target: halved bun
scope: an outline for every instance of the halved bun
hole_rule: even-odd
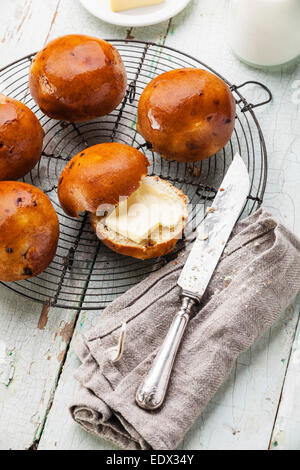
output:
[[[167,181],[161,179],[157,176],[148,177],[145,177],[147,184],[157,187],[160,191],[165,193],[177,201],[181,205],[183,217],[172,230],[159,228],[154,231],[148,239],[140,243],[137,243],[109,229],[105,224],[106,216],[99,217],[93,213],[90,214],[92,225],[98,237],[103,243],[114,251],[120,254],[144,260],[159,257],[168,254],[175,248],[177,241],[181,238],[188,216],[187,198],[183,192]]]
[[[69,215],[73,217],[78,217],[79,213],[86,211],[95,213],[101,204],[108,204],[117,205],[121,197],[127,197],[137,190],[140,184],[142,177],[146,175],[149,162],[145,156],[137,150],[129,146],[118,143],[105,143],[90,147],[79,153],[67,164],[60,177],[58,187],[58,196],[63,209]]]

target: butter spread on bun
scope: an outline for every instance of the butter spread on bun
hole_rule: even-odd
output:
[[[67,214],[76,217],[81,212],[88,211],[92,221],[92,225],[98,237],[109,247],[117,253],[142,259],[153,258],[164,255],[172,251],[182,234],[188,216],[187,199],[182,191],[156,176],[151,177],[147,176],[148,161],[144,154],[129,146],[117,143],[109,143],[98,145],[88,148],[74,157],[63,171],[59,180],[58,193],[61,204]]]
[[[188,217],[187,199],[183,192],[168,182],[156,176],[148,176],[143,178],[139,190],[129,197],[127,209],[117,207],[109,216],[100,216],[91,213],[92,224],[97,235],[108,247],[121,254],[141,259],[149,259],[165,255],[173,251],[178,241],[181,237]]]
[[[44,113],[52,118],[65,121],[85,121],[109,114],[119,105],[125,95],[127,80],[125,68],[121,57],[116,48],[109,43],[98,38],[82,35],[67,35],[53,40],[41,51],[37,54],[32,63],[29,78],[30,91],[34,99]]]
[[[224,147],[230,139],[234,129],[236,104],[233,96],[227,84],[217,76],[205,70],[199,69],[187,68],[173,70],[158,76],[147,85],[139,100],[137,128],[139,133],[145,138],[160,155],[170,161],[189,162],[196,162],[212,156]]]
[[[137,243],[140,243],[147,239],[160,228],[163,230],[168,229],[172,229],[178,225],[181,221],[184,210],[182,200],[178,198],[178,194],[170,190],[170,186],[166,186],[166,183],[161,180],[148,176],[143,178],[139,187],[129,198],[122,201],[118,205],[105,219],[105,226],[110,230],[112,230],[125,237]]]

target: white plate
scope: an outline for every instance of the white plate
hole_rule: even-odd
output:
[[[112,11],[110,5],[110,0],[80,0],[81,4],[91,13],[102,20],[115,25],[132,27],[141,26],[148,26],[162,22],[176,15],[186,7],[190,0],[165,0],[162,4],[146,7],[142,7],[117,13]]]

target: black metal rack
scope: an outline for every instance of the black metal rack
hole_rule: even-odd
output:
[[[50,119],[42,113],[33,100],[28,89],[28,72],[34,53],[17,61],[0,70],[0,91],[25,103],[36,114],[45,130],[44,149],[39,163],[23,180],[40,188],[49,196],[59,217],[61,232],[57,253],[53,261],[46,271],[35,278],[13,283],[1,283],[11,290],[35,301],[57,307],[81,310],[101,309],[119,295],[173,258],[181,247],[181,242],[173,255],[153,260],[141,261],[121,256],[108,249],[97,239],[92,229],[87,215],[75,220],[65,215],[59,204],[56,191],[58,178],[67,161],[86,147],[108,141],[117,141],[140,148],[151,162],[150,173],[169,180],[187,194],[191,205],[190,216],[186,231],[186,242],[192,240],[195,228],[204,216],[207,206],[214,197],[226,171],[236,152],[240,153],[248,167],[251,181],[251,190],[243,214],[250,214],[262,204],[267,178],[267,151],[262,131],[253,109],[270,101],[272,96],[268,88],[258,82],[246,82],[240,85],[233,85],[213,69],[199,60],[169,47],[138,41],[108,40],[118,48],[126,67],[129,80],[127,93],[119,108],[108,116],[84,123],[77,124],[60,122]],[[224,149],[212,158],[196,164],[185,164],[163,160],[148,147],[135,129],[138,98],[149,81],[161,73],[181,67],[201,67],[215,73],[229,85],[237,101],[236,126],[231,140]],[[255,105],[248,103],[240,92],[241,88],[252,83],[262,86],[268,95],[268,99]]]

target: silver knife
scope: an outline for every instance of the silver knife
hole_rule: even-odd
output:
[[[149,372],[136,393],[136,402],[142,408],[148,410],[156,410],[163,404],[172,369],[181,340],[191,315],[200,302],[213,274],[230,235],[243,208],[249,193],[250,184],[248,171],[241,157],[237,153],[227,172],[213,203],[200,227],[202,229],[195,242],[179,278],[178,283],[182,290],[182,306],[180,310],[175,316],[173,322],[162,346],[155,359]]]

